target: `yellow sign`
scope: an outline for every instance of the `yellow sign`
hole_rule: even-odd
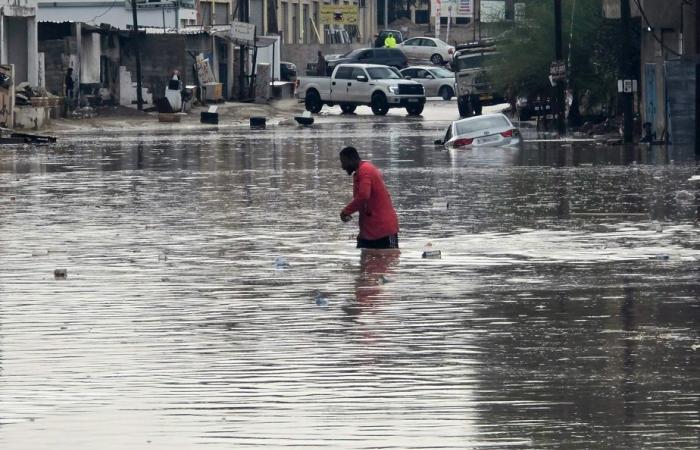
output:
[[[320,23],[326,24],[351,25],[358,25],[358,5],[342,5],[324,4],[320,6]]]

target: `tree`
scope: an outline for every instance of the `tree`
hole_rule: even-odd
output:
[[[619,21],[603,18],[602,0],[563,0],[564,56],[568,63],[569,77],[569,86],[577,100],[585,92],[592,104],[610,104],[616,96],[621,36]],[[503,91],[510,87],[521,93],[539,93],[550,92],[549,67],[554,58],[554,22],[552,0],[532,0],[527,3],[524,20],[515,24],[513,28],[499,37],[498,46],[501,57],[491,80]],[[638,68],[640,55],[639,38],[638,34],[634,40],[636,46],[630,58],[634,58]]]

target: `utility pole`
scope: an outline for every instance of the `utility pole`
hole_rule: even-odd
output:
[[[385,30],[388,29],[388,0],[384,0],[384,28]]]
[[[696,47],[695,51],[696,55],[695,92],[695,153],[697,158],[700,158],[700,9],[698,6],[700,2],[696,1],[694,6],[695,10],[695,19]]]
[[[239,101],[243,100],[245,91],[245,60],[247,49],[243,44],[239,44],[240,51],[239,52]],[[239,16],[239,21],[247,23],[249,22],[249,5],[248,0],[238,0],[237,4]]]
[[[141,61],[138,29],[137,8],[136,0],[131,0],[133,20],[132,36],[134,47],[136,61],[137,93],[136,91],[137,99],[137,110],[143,110],[142,85]]]
[[[622,55],[620,55],[621,71],[620,75],[622,80],[631,80],[634,78],[634,70],[631,65],[631,13],[629,0],[620,0],[622,35]],[[634,93],[632,92],[622,92],[623,112],[623,143],[628,144],[633,143],[633,123]],[[623,82],[623,91],[625,90]]]
[[[556,93],[555,97],[556,113],[557,130],[560,136],[562,136],[566,133],[565,114],[565,103],[564,80],[558,80],[556,83]],[[557,62],[563,61],[562,27],[562,0],[554,0],[555,30],[555,58]]]

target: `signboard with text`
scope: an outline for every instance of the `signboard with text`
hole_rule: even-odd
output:
[[[345,5],[323,4],[320,7],[320,23],[331,25],[335,24],[338,25],[358,25],[358,5]]]
[[[255,44],[255,35],[256,29],[254,24],[247,23],[241,22],[232,22],[230,32],[230,37],[233,42],[239,44],[251,46]]]
[[[452,17],[457,18],[470,17],[474,17],[474,0],[431,0],[431,15],[434,17]]]
[[[553,81],[558,81],[565,80],[567,76],[566,61],[558,61],[556,60],[551,63],[550,70],[550,75]]]

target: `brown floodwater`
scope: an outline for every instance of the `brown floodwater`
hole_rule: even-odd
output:
[[[697,449],[700,445],[700,289],[699,183],[689,181],[699,168],[683,151],[652,147],[607,147],[585,142],[563,144],[528,142],[521,148],[448,152],[432,145],[444,123],[410,119],[376,120],[358,115],[357,120],[321,120],[311,129],[271,127],[264,131],[231,128],[163,133],[74,134],[46,147],[0,147],[0,448],[11,450],[304,448],[349,449],[562,449]],[[351,178],[340,170],[336,152],[351,143],[383,170],[401,220],[400,253],[360,253],[353,245],[358,222],[342,223],[337,214],[351,196]],[[442,259],[421,259],[426,243],[442,253]],[[54,269],[67,269],[66,278],[54,277]]]

